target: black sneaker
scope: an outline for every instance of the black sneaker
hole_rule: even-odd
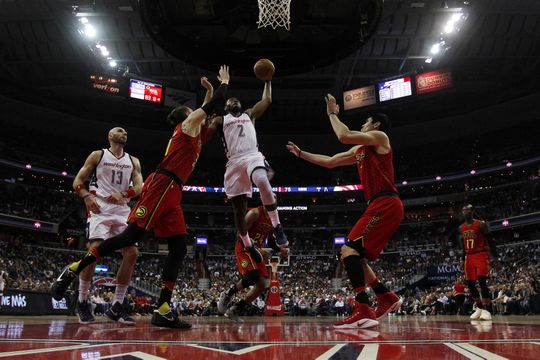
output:
[[[191,329],[192,325],[184,321],[179,319],[178,315],[174,311],[170,311],[165,314],[160,314],[158,310],[155,310],[151,320],[151,324],[159,327],[163,327],[179,329]]]
[[[87,324],[95,321],[95,319],[92,313],[92,308],[91,304],[89,300],[84,300],[86,301],[78,301],[77,304],[77,311],[79,319],[79,323],[83,324]]]
[[[278,224],[273,230],[274,235],[276,240],[276,244],[280,247],[287,247],[289,243],[287,238],[285,234],[284,233],[283,228],[281,224]]]
[[[67,290],[73,281],[77,276],[75,273],[70,270],[68,264],[63,270],[59,277],[54,281],[51,287],[51,294],[54,299],[59,301],[63,299]]]
[[[105,314],[110,320],[117,321],[117,322],[129,325],[135,325],[136,323],[134,319],[130,317],[129,313],[126,310],[122,304],[117,301],[105,312]]]

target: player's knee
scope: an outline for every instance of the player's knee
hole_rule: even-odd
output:
[[[128,246],[130,247],[123,248],[122,251],[122,255],[124,259],[133,260],[137,259],[139,255],[139,251],[137,247],[135,246]]]
[[[487,277],[483,276],[479,276],[478,279],[479,284],[482,290],[488,290],[487,283]]]
[[[185,235],[175,235],[177,236],[168,237],[167,240],[169,253],[169,257],[171,257],[177,259],[183,259],[187,252],[186,237]]]
[[[343,245],[341,248],[340,252],[341,254],[341,258],[342,260],[349,256],[353,256],[354,255],[359,256],[360,254],[357,250],[347,245]]]
[[[242,280],[242,284],[243,288],[247,288],[249,287],[257,284],[259,280],[260,276],[257,270],[250,270]]]
[[[90,250],[97,247],[102,243],[103,239],[90,239],[87,246],[88,250]]]

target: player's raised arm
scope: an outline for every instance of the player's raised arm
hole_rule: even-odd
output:
[[[319,154],[310,153],[302,150],[295,144],[292,142],[290,140],[286,146],[289,151],[290,152],[297,157],[317,165],[328,168],[332,168],[342,166],[351,165],[356,162],[355,152],[358,146],[353,147],[347,151],[343,152],[330,156]]]
[[[229,74],[229,67],[226,65],[222,65],[219,71],[218,79],[221,84],[217,90],[214,93],[210,101],[194,111],[190,113],[182,125],[182,131],[189,136],[194,136],[198,135],[200,125],[206,119],[207,115],[211,115],[214,111],[217,105],[223,101],[226,92],[230,77]]]
[[[207,77],[201,77],[200,82],[201,80],[201,84],[206,90],[205,98],[204,99],[202,107],[203,106],[205,105],[212,99],[214,91],[213,85],[209,82]]]
[[[264,87],[263,94],[261,100],[254,105],[253,108],[246,110],[246,113],[251,116],[252,121],[254,121],[263,115],[272,102],[272,88],[271,81],[266,81]]]
[[[370,132],[354,131],[350,130],[343,122],[341,122],[338,116],[340,109],[335,99],[330,93],[325,98],[327,106],[327,115],[328,115],[333,129],[339,141],[344,144],[350,144],[374,146],[380,146],[389,147],[389,138],[384,132],[376,130],[368,131]]]

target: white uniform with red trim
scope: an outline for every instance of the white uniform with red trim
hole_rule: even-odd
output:
[[[226,165],[226,170],[224,178],[224,186],[226,195],[230,198],[245,194],[250,198],[252,194],[252,186],[251,175],[254,170],[258,168],[265,168],[264,157],[258,149],[257,137],[254,125],[250,117],[247,113],[242,113],[238,118],[230,114],[223,117],[223,133],[227,153],[228,161]]]
[[[95,214],[91,212],[88,215],[87,239],[107,239],[121,233],[127,226],[127,220],[130,210],[128,205],[129,199],[123,199],[117,205],[104,200],[113,193],[125,191],[130,186],[133,169],[133,163],[129,154],[124,152],[123,157],[117,158],[109,149],[103,149],[101,158],[93,173],[89,186],[89,191],[96,195],[96,201],[100,208],[100,214]]]

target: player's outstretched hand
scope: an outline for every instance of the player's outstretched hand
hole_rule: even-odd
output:
[[[84,201],[88,212],[91,212],[95,214],[99,214],[100,212],[100,208],[95,199],[95,197],[94,195],[90,195],[85,198]]]
[[[340,108],[336,101],[335,97],[333,95],[329,94],[326,95],[325,99],[327,106],[327,115],[334,114],[336,115],[339,114]]]
[[[213,87],[211,83],[209,82],[207,77],[201,77],[200,81],[202,86],[208,91],[213,90]]]
[[[230,79],[229,71],[229,67],[226,65],[222,65],[220,68],[218,77],[217,77],[219,81],[223,84],[228,84],[228,83]]]
[[[297,145],[290,141],[288,141],[288,143],[286,146],[287,150],[297,157],[299,157],[301,151]]]

